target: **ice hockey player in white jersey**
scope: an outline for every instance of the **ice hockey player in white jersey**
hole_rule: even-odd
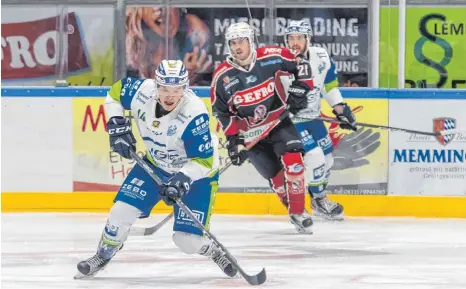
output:
[[[135,119],[136,125],[147,150],[144,159],[158,176],[166,182],[160,188],[145,171],[137,163],[132,169],[118,191],[104,229],[95,255],[77,264],[78,272],[75,278],[91,277],[107,266],[110,261],[123,246],[131,227],[138,218],[148,217],[152,209],[161,199],[169,206],[173,206],[175,219],[172,240],[183,253],[190,254],[197,253],[211,258],[227,276],[233,277],[238,270],[231,264],[220,249],[203,235],[202,231],[181,211],[173,199],[180,198],[193,211],[197,213],[204,226],[208,227],[216,191],[218,187],[218,168],[219,164],[218,141],[210,131],[208,110],[203,101],[188,89],[188,73],[182,61],[176,60],[163,60],[157,68],[155,79],[141,79],[126,77],[112,85],[105,100],[105,109],[109,119],[107,125],[112,150],[120,154],[123,158],[131,159],[130,150],[135,150],[135,140],[131,127],[131,120],[124,115],[124,110],[130,110]]]
[[[311,204],[313,215],[326,219],[337,220],[343,220],[343,206],[328,199],[326,195],[326,190],[333,162],[333,145],[323,121],[317,120],[308,120],[320,116],[321,111],[320,100],[322,95],[329,105],[333,108],[333,112],[339,120],[346,121],[340,127],[344,129],[356,130],[355,123],[355,117],[350,107],[344,102],[338,86],[337,73],[334,62],[324,48],[311,46],[312,28],[304,21],[291,21],[285,32],[285,46],[297,54],[304,56],[310,63],[314,88],[308,96],[308,108],[300,111],[294,116],[293,120],[302,138],[306,153],[304,159],[306,166],[306,178],[308,182],[308,190],[311,196]]]

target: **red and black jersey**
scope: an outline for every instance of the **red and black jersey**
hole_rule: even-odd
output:
[[[211,87],[211,101],[214,115],[217,117],[226,135],[233,135],[237,134],[241,131],[246,131],[251,128],[265,124],[277,118],[284,112],[286,105],[287,95],[279,78],[291,74],[298,76],[298,65],[293,54],[288,49],[279,47],[263,47],[256,49],[255,59],[252,63],[253,67],[249,71],[237,65],[229,60],[222,62],[215,71]],[[304,78],[309,79],[310,75]]]

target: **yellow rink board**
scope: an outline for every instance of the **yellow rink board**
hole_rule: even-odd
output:
[[[466,218],[466,197],[394,196],[335,195],[331,195],[330,198],[343,204],[346,216],[400,216],[446,218]],[[12,193],[4,192],[2,196],[2,212],[108,212],[112,204],[114,193],[101,192],[39,193],[16,192]],[[214,213],[221,214],[248,214],[257,215],[272,214],[277,215],[286,214],[286,211],[274,194],[246,193],[217,193]],[[161,202],[154,208],[153,213],[167,213],[171,209]],[[306,195],[307,206],[309,209],[309,196]]]

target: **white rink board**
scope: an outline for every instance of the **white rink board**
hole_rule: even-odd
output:
[[[466,196],[466,133],[456,135],[450,143],[443,145],[434,137],[417,135],[398,132],[390,132],[389,139],[389,194],[400,195],[456,196]],[[447,117],[456,119],[456,129],[466,129],[466,114],[463,109],[458,109],[464,106],[464,101],[456,100],[389,100],[389,126],[432,132],[434,124],[433,119]]]
[[[45,97],[37,98],[32,97],[16,98],[2,97],[2,140],[1,163],[3,168],[1,178],[2,192],[72,192],[72,131],[72,98]]]

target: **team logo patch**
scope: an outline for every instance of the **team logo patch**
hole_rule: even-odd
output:
[[[230,81],[229,77],[227,76],[226,75],[223,79],[223,82],[226,84],[228,84]]]
[[[158,121],[153,121],[152,125],[154,128],[158,128],[160,124],[160,122]]]
[[[261,104],[262,105],[258,105],[254,110],[254,118],[253,123],[257,123],[263,120],[265,117],[267,113],[267,109],[266,106]]]
[[[247,77],[246,80],[246,84],[253,83],[257,81],[257,77],[255,75],[251,75]]]
[[[167,133],[168,136],[171,136],[175,134],[177,129],[176,125],[173,125],[169,126]]]
[[[433,119],[434,127],[434,132],[436,133],[440,131],[446,131],[451,130],[456,128],[456,119],[450,118],[435,118],[437,119]],[[453,140],[454,136],[454,134],[447,134],[449,135],[444,135],[436,136],[437,141],[441,144],[445,146]]]

